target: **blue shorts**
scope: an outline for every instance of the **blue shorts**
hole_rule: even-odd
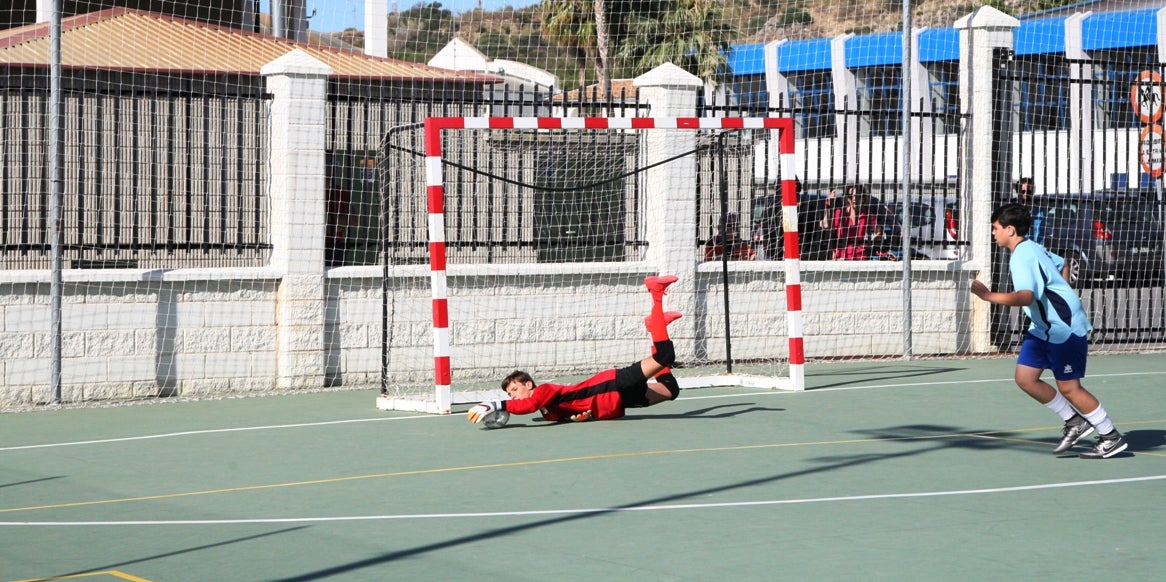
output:
[[[1085,336],[1071,335],[1066,342],[1059,344],[1040,339],[1031,334],[1027,333],[1021,346],[1017,364],[1040,369],[1050,369],[1057,380],[1079,379],[1085,377],[1088,342]]]

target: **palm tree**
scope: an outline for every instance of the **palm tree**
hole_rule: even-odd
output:
[[[629,75],[639,74],[666,62],[671,62],[707,81],[714,82],[728,72],[726,52],[739,33],[736,27],[725,19],[721,0],[543,0],[540,7],[543,37],[556,45],[574,51],[580,86],[585,85],[587,70],[593,66],[605,94],[609,89],[612,70]]]
[[[572,51],[575,59],[579,86],[585,86],[587,72],[594,58],[596,50],[596,34],[594,14],[590,0],[543,0],[540,7],[540,16],[543,36],[552,43]]]
[[[667,0],[659,2],[645,2],[640,5],[648,9],[632,13],[630,20],[623,22],[629,36],[620,43],[619,56],[638,74],[665,63],[671,62],[708,82],[714,82],[727,74],[727,52],[732,43],[739,35],[738,29],[725,18],[722,0]]]

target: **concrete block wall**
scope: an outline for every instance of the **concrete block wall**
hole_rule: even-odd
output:
[[[223,394],[272,389],[275,373],[275,328],[274,279],[260,272],[254,278],[210,279],[177,277],[169,279],[143,280],[139,272],[103,273],[87,281],[87,273],[70,273],[62,298],[62,400],[68,402],[127,399],[178,394]],[[40,404],[50,401],[49,301],[47,283],[33,280],[26,274],[5,273],[0,279],[0,407]]]

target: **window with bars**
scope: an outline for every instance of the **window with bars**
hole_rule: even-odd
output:
[[[902,119],[901,90],[901,67],[880,66],[876,67],[868,67],[855,70],[859,108],[869,113],[869,136],[895,136],[900,134]]]
[[[790,104],[795,122],[796,135],[800,138],[824,138],[836,136],[835,113],[835,106],[831,71],[808,71],[810,72],[791,73],[786,76],[789,87]]]
[[[736,104],[740,110],[740,115],[765,116],[769,114],[769,98],[764,75],[744,75],[735,78],[731,87],[736,100]]]
[[[1130,92],[1140,72],[1144,70],[1152,70],[1159,71],[1160,65],[1155,64],[1157,50],[1154,46],[1114,51],[1095,52],[1092,57],[1094,87],[1093,96],[1096,110],[1095,125],[1097,129],[1119,129],[1140,127],[1141,122],[1134,110],[1130,98]]]
[[[1069,69],[1067,61],[1059,57],[1043,57],[1039,58],[1017,58],[1016,63],[1016,76],[1019,122],[1019,131],[1065,130],[1069,128]]]
[[[959,61],[939,61],[925,64],[929,74],[929,86],[932,102],[932,111],[940,115],[936,125],[937,130],[946,134],[958,133],[959,129]]]

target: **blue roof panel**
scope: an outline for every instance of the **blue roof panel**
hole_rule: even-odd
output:
[[[1017,56],[1052,54],[1065,55],[1065,17],[1059,17],[1051,18],[1029,21],[1024,21],[1022,25],[1015,30],[1014,41],[1014,51]]]
[[[727,58],[730,74],[735,76],[754,75],[765,75],[764,52],[764,44],[749,44],[747,45],[737,45],[729,48]]]
[[[799,72],[831,69],[831,39],[823,38],[821,39],[799,40],[786,42],[778,47],[778,66],[781,73]]]
[[[959,31],[954,28],[943,28],[939,29],[926,29],[920,33],[918,42],[919,50],[918,61],[923,62],[950,61],[958,61],[960,56]]]
[[[1151,46],[1157,46],[1157,9],[1140,10],[1095,14],[1085,19],[1082,24],[1082,41],[1084,50],[1102,50]]]
[[[902,58],[902,33],[885,33],[881,34],[862,35],[853,37],[846,41],[845,47],[845,61],[847,68],[855,68],[884,65],[901,64]]]

